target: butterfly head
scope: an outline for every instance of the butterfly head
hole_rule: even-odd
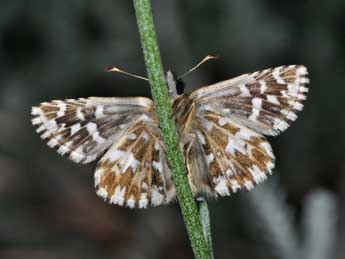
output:
[[[168,87],[170,99],[174,99],[183,94],[184,92],[184,82],[176,77],[175,73],[170,70],[169,69],[166,73],[166,80]]]

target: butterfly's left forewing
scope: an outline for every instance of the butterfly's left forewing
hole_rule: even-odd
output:
[[[151,99],[141,97],[133,98],[112,98],[90,97],[90,98],[59,100],[41,103],[38,107],[33,107],[31,113],[33,117],[31,121],[36,128],[36,132],[44,139],[51,148],[55,148],[60,155],[66,156],[73,161],[79,163],[88,163],[94,160],[98,157],[124,134],[131,125],[137,121],[145,117],[156,120]]]

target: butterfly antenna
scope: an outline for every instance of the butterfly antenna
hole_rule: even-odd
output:
[[[178,77],[178,80],[183,78],[184,77],[188,75],[201,65],[207,61],[212,59],[216,59],[220,56],[213,54],[208,54],[207,56],[202,59],[199,63],[182,75]]]
[[[109,67],[105,69],[105,72],[116,72],[120,73],[136,78],[141,79],[147,81],[149,81],[149,79],[144,77],[133,74],[125,71],[117,67],[113,66],[111,67]]]

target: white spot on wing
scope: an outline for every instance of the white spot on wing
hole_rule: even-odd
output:
[[[79,163],[81,161],[85,158],[85,154],[83,152],[82,146],[79,146],[77,149],[72,151],[70,155],[70,159],[77,163]]]
[[[206,143],[205,137],[200,131],[196,131],[196,133],[198,137],[203,145]]]
[[[254,187],[254,183],[253,185],[252,181],[246,179],[244,183],[244,185],[247,189],[249,191],[253,189]]]
[[[156,141],[154,147],[155,150],[158,151],[160,150],[160,145],[158,141]]]
[[[270,157],[274,159],[274,155],[272,151],[272,149],[269,143],[265,141],[266,142],[261,142],[259,145],[260,147],[264,149],[264,150]]]
[[[59,107],[59,110],[57,114],[58,117],[64,116],[65,112],[67,108],[67,107],[66,103],[62,102],[60,102],[56,105]]]
[[[60,155],[64,155],[66,153],[70,150],[67,146],[63,145],[59,147],[57,151]]]
[[[159,161],[160,162],[154,161],[153,161],[152,165],[155,169],[161,173],[163,172],[163,164]]]
[[[303,109],[303,104],[299,103],[300,102],[296,102],[293,104],[293,108],[300,111]]]
[[[238,182],[237,180],[233,179],[231,179],[230,182],[232,191],[235,193],[237,192],[237,190],[241,188],[241,187]]]
[[[133,140],[137,139],[136,138],[136,134],[132,133],[128,135],[128,139]]]
[[[301,86],[299,89],[300,92],[308,92],[309,90],[307,87]]]
[[[246,155],[246,151],[244,147],[245,144],[243,140],[239,139],[236,139],[232,136],[231,135],[228,139],[228,143],[225,150],[229,153],[234,156],[235,155],[235,151],[238,151],[245,155]]]
[[[102,105],[98,105],[100,106],[97,106],[95,113],[95,117],[96,119],[100,118],[104,116],[104,106]]]
[[[134,208],[135,206],[135,201],[133,195],[126,201],[128,202],[126,202],[128,207],[130,208]]]
[[[280,103],[278,99],[275,95],[267,95],[267,101],[269,101],[271,103],[275,104],[280,105]]]
[[[95,172],[94,176],[95,186],[99,185],[101,181],[101,177],[104,172],[105,171],[101,168],[98,168]]]
[[[253,107],[252,112],[252,113],[249,117],[250,120],[257,121],[257,117],[259,116],[260,110],[256,108]]]
[[[263,80],[261,80],[259,81],[260,85],[260,93],[263,94],[264,94],[267,89],[267,86],[265,81]]]
[[[209,121],[205,119],[203,119],[202,122],[203,127],[208,131],[211,131],[213,126],[213,124]]]
[[[142,193],[140,197],[139,204],[139,208],[146,208],[148,203],[147,194],[148,193]]]
[[[34,118],[31,120],[31,121],[33,125],[36,125],[42,123],[41,119],[38,117]]]
[[[148,115],[144,114],[142,114],[139,118],[139,120],[144,121],[151,121],[151,119]]]
[[[41,126],[35,130],[37,131],[35,132],[39,133],[45,130],[45,127],[43,126]]]
[[[264,181],[267,177],[267,175],[261,170],[260,169],[258,166],[254,165],[253,166],[251,169],[249,169],[252,175],[255,182],[256,183],[258,184]]]
[[[108,194],[107,190],[104,188],[102,187],[98,189],[96,193],[105,200],[107,198]]]
[[[105,139],[102,137],[100,135],[98,131],[97,131],[93,133],[92,136],[93,140],[97,142],[99,144],[101,144],[105,142]]]
[[[54,139],[50,139],[47,143],[48,146],[52,148],[59,144],[58,141],[53,138]]]
[[[252,136],[256,136],[256,134],[247,128],[245,127],[241,127],[239,131],[238,130],[235,136],[239,138],[246,139],[244,140],[249,140]]]
[[[121,190],[120,186],[117,186],[115,189],[115,191],[113,195],[112,195],[110,199],[110,203],[117,204],[121,206],[122,205],[123,205],[124,200],[124,196],[126,189],[125,185]]]
[[[125,154],[125,152],[117,149],[114,151],[109,153],[108,157],[106,158],[109,158],[110,162],[112,162],[116,161],[120,158]]]
[[[85,119],[85,118],[82,112],[81,113],[82,108],[80,107],[79,106],[76,110],[76,115],[79,120],[84,121]]]
[[[151,194],[151,202],[153,206],[155,206],[160,205],[163,201],[164,197],[165,196],[161,194],[157,189],[158,188],[153,188]]]
[[[74,124],[71,128],[71,135],[73,135],[81,129],[81,127],[80,123],[76,123],[78,124]]]
[[[289,126],[289,125],[286,121],[279,118],[275,118],[274,121],[274,126],[273,124],[274,129],[280,129],[278,130],[282,131],[286,130]]]
[[[285,84],[285,82],[280,76],[280,67],[276,68],[275,68],[272,74],[273,78],[277,81],[278,84]]]
[[[300,83],[303,84],[309,84],[310,81],[309,78],[302,77],[300,80]]]
[[[260,109],[261,109],[262,104],[262,100],[263,99],[259,98],[256,97],[252,99],[252,103],[253,107]]]
[[[299,66],[297,70],[300,75],[304,75],[308,74],[306,67],[303,66]]]
[[[49,120],[45,122],[44,125],[49,132],[50,130],[50,132],[54,131],[58,128],[57,125],[56,121],[54,120]]]
[[[143,131],[142,135],[143,133],[142,137],[143,137],[145,141],[148,141],[149,137],[148,133],[145,131]]]
[[[129,167],[131,167],[133,172],[136,172],[137,168],[140,164],[140,163],[134,156],[132,152],[129,152],[126,159],[124,160],[120,160],[120,163],[123,168],[121,172],[124,173],[126,172]]]
[[[90,133],[88,134],[93,134],[97,129],[97,124],[92,122],[90,122],[86,125],[87,131]]]
[[[31,112],[32,115],[41,115],[41,109],[38,107],[32,107]]]
[[[41,135],[42,140],[43,139],[45,139],[49,137],[50,135],[51,134],[47,131],[45,132]]]
[[[229,195],[229,190],[226,184],[226,182],[225,178],[221,177],[218,178],[218,183],[215,187],[215,191],[221,195],[223,196],[225,195]]]
[[[245,84],[240,84],[239,87],[241,92],[240,96],[245,97],[251,96],[249,91],[247,87],[246,88]]]
[[[207,162],[207,163],[209,166],[211,162],[214,161],[214,155],[215,154],[212,153],[208,154],[206,158]]]
[[[218,124],[221,126],[223,126],[227,124],[228,123],[228,119],[223,117],[220,117],[219,121],[218,119]]]

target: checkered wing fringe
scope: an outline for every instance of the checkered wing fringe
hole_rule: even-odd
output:
[[[297,112],[303,109],[303,102],[306,98],[305,93],[309,91],[306,86],[309,82],[307,69],[301,65],[291,65],[268,69],[252,73],[242,75],[238,77],[209,86],[201,88],[193,92],[190,97],[197,103],[201,109],[210,110],[217,110],[222,114],[232,118],[238,122],[259,133],[267,135],[276,135],[288,128],[291,123],[297,118]]]

